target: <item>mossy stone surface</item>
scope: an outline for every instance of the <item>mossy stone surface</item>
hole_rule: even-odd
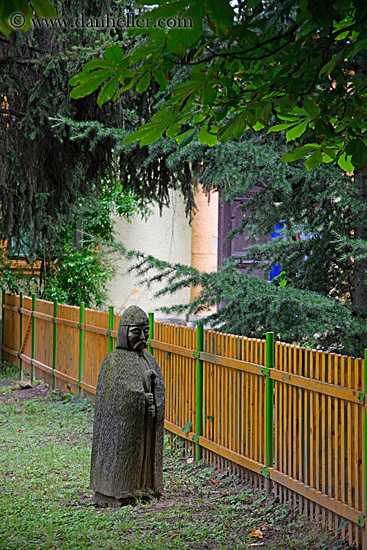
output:
[[[148,317],[144,311],[140,307],[136,306],[129,306],[123,313],[119,324],[116,348],[119,349],[131,349],[129,345],[128,334],[129,327],[134,326],[144,327],[145,326],[149,327],[149,321]]]
[[[109,353],[103,361],[97,385],[91,463],[91,486],[98,494],[128,502],[132,498],[154,495],[159,496],[163,489],[163,449],[165,393],[163,376],[157,362],[151,354],[146,351],[138,352],[122,349],[116,349]],[[148,417],[145,395],[150,389],[154,395],[155,418]],[[147,388],[147,371],[152,371],[155,376],[153,388]]]

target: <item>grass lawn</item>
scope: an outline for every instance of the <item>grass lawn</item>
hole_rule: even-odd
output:
[[[14,390],[14,386],[0,389],[0,550],[57,550],[201,549],[302,549],[337,550],[349,548],[335,538],[333,534],[319,529],[312,523],[292,514],[288,507],[265,500],[264,495],[240,484],[238,479],[204,464],[191,463],[166,441],[164,474],[165,478],[165,492],[159,501],[116,509],[95,507],[90,500],[89,478],[93,409],[91,402],[49,391],[43,386],[39,386],[38,391]],[[9,371],[0,376],[0,380],[9,379]]]

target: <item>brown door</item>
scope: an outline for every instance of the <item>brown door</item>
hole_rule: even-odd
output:
[[[246,208],[246,203],[257,193],[263,188],[259,186],[255,186],[243,197],[236,197],[232,203],[223,199],[220,200],[219,209],[218,252],[218,266],[223,265],[224,260],[229,257],[233,257],[240,258],[239,268],[242,273],[246,272],[252,263],[252,260],[244,259],[249,246],[256,241],[247,239],[248,231],[237,235],[229,241],[225,240],[229,232],[237,228],[241,225],[243,218],[251,214]],[[265,277],[262,269],[255,269],[251,274],[254,276],[265,279]],[[259,242],[264,243],[269,241],[270,237],[259,236]]]

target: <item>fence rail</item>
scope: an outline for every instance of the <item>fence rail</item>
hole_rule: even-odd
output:
[[[335,528],[347,540],[366,550],[366,516],[367,380],[364,360],[308,349],[273,341],[273,333],[267,333],[267,341],[156,322],[150,313],[150,347],[163,371],[166,387],[166,404],[165,427],[170,433],[185,439],[195,449],[196,459],[201,457],[222,468],[228,468],[253,485],[272,489],[281,502],[288,502],[305,514]],[[99,369],[104,357],[115,345],[120,316],[105,312],[48,302],[28,297],[3,294],[3,359],[9,362],[19,361],[19,367],[34,377],[43,378],[55,388],[95,395]]]

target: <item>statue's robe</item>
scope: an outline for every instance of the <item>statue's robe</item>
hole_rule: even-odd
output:
[[[99,375],[96,394],[91,466],[90,486],[99,494],[121,500],[147,496],[159,496],[163,490],[163,449],[165,392],[163,376],[157,362],[149,352],[145,351],[138,352],[125,349],[117,349],[110,352],[103,361]],[[148,417],[145,393],[154,393],[155,418]],[[147,381],[147,374],[150,369],[156,375],[152,388]]]

